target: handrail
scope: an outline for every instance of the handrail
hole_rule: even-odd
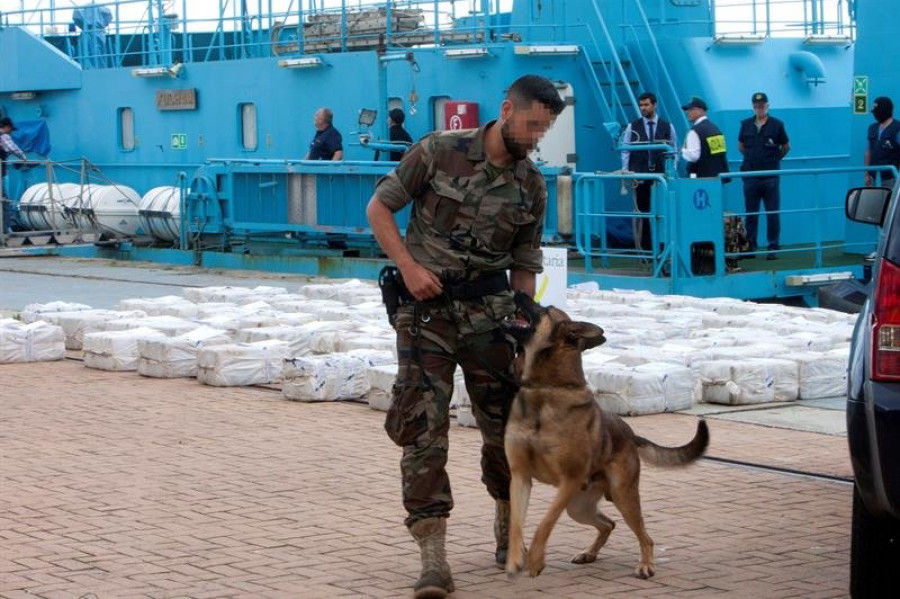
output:
[[[782,36],[786,33],[797,33],[804,36],[813,35],[849,35],[851,40],[855,38],[856,13],[853,0],[769,0],[745,0],[738,2],[731,0],[713,0],[711,10],[714,16],[712,36],[724,34],[738,35],[742,34],[763,35],[767,37]],[[798,4],[802,4],[802,16],[797,16]],[[832,17],[826,19],[826,13],[833,13]]]
[[[474,8],[436,0],[404,0],[401,7],[389,2],[363,1],[357,4],[343,0],[338,7],[327,7],[314,0],[292,2],[285,11],[265,10],[262,1],[258,2],[259,15],[243,13],[230,0],[218,0],[216,9],[208,3],[182,1],[173,3],[181,15],[168,15],[161,0],[109,0],[93,2],[89,6],[110,9],[113,14],[112,23],[104,30],[86,32],[113,38],[103,53],[90,56],[102,63],[93,68],[107,68],[101,64],[107,61],[112,66],[154,66],[172,63],[168,53],[176,53],[176,62],[194,62],[193,51],[199,52],[198,61],[242,59],[271,51],[273,55],[285,53],[276,49],[286,44],[278,39],[265,39],[266,34],[287,29],[296,34],[290,42],[295,48],[292,53],[303,52],[311,41],[304,31],[317,17],[332,22],[332,16],[338,28],[333,35],[316,35],[315,43],[329,45],[328,51],[350,51],[362,40],[365,47],[375,47],[381,44],[400,46],[457,43],[469,41],[489,41],[496,25],[493,16],[501,13],[499,4],[484,0],[475,3]],[[73,59],[80,60],[79,52],[68,40],[79,36],[71,17],[75,6],[53,6],[0,13],[1,26],[24,27],[37,36],[54,39],[53,44]],[[387,25],[381,34],[367,30],[362,33],[353,33],[353,19],[367,11],[379,12]],[[417,29],[408,23],[404,29],[397,28],[396,18],[408,18],[410,9],[421,19]],[[130,46],[139,43],[143,46],[136,64]],[[445,36],[448,32],[461,34],[455,38]],[[183,40],[177,46],[172,43],[179,39]]]
[[[290,41],[300,52],[311,43],[304,31],[314,18],[324,15],[336,15],[340,29],[332,36],[316,36],[316,42],[328,44],[329,51],[349,51],[364,38],[366,47],[374,47],[380,42],[374,34],[355,35],[347,28],[353,17],[362,11],[380,9],[389,21],[383,36],[386,45],[432,44],[437,46],[468,41],[488,42],[496,25],[492,17],[502,14],[499,2],[480,0],[469,3],[448,3],[442,0],[405,0],[400,5],[369,0],[353,3],[343,0],[339,6],[328,8],[316,0],[292,2],[286,11],[264,10],[261,1],[257,3],[260,15],[251,15],[240,13],[237,2],[218,0],[217,15],[211,15],[213,2],[172,2],[181,15],[167,15],[162,0],[109,0],[94,2],[91,6],[111,8],[114,20],[105,33],[114,38],[102,56],[90,57],[105,59],[112,65],[135,64],[131,46],[143,39],[139,63],[144,66],[168,63],[168,52],[174,52],[185,63],[193,62],[195,49],[199,54],[198,60],[226,60],[258,55],[269,47],[273,50],[281,44],[277,39],[265,40],[265,33],[274,32],[276,20],[287,30],[294,29],[297,38]],[[795,34],[844,34],[849,27],[851,39],[855,32],[855,14],[852,1],[843,0],[802,0],[804,7],[816,4],[816,11],[805,20],[780,18],[775,9],[797,4],[799,0],[746,0],[742,7],[765,6],[768,16],[764,27],[731,19],[726,7],[711,0],[711,16],[719,9],[719,21],[701,20],[710,24],[711,34],[723,32],[739,33],[746,29],[764,30],[766,35]],[[71,24],[72,4],[55,6],[3,12],[0,26],[21,26],[42,37],[56,37],[56,44],[71,57],[79,52],[68,48],[67,40],[77,35]],[[590,5],[595,21],[602,40],[591,39],[600,56],[610,56],[609,78],[612,84],[628,83],[620,54],[601,9],[602,1],[591,0]],[[661,67],[659,76],[667,95],[677,96],[641,1],[633,0],[639,15],[635,25],[648,33],[649,51]],[[413,42],[401,39],[407,32],[397,30],[393,15],[406,9],[421,12],[422,24],[411,32],[417,35]],[[636,112],[637,103],[630,88],[625,99],[613,98],[614,112],[618,117],[628,112],[624,107],[631,103]],[[702,21],[682,21],[653,24],[655,30],[673,25],[688,25]],[[444,32],[467,33],[466,39],[448,39]],[[176,49],[171,46],[171,40],[182,40]],[[521,30],[534,27],[523,23]],[[601,46],[610,50],[599,52]],[[677,111],[671,110],[673,120]]]
[[[675,240],[675,215],[660,209],[659,201],[668,201],[670,179],[660,174],[608,172],[592,173],[575,173],[574,200],[575,223],[574,238],[576,250],[584,257],[586,271],[591,272],[594,268],[594,260],[599,259],[603,268],[608,266],[610,258],[629,260],[649,259],[653,265],[652,276],[660,276],[664,264],[668,259],[674,263],[684,259]],[[821,193],[813,193],[814,204],[807,207],[779,210],[778,214],[790,215],[807,214],[814,228],[812,240],[795,247],[783,248],[772,252],[785,255],[800,252],[814,251],[813,268],[824,268],[824,251],[837,248],[864,248],[872,246],[867,242],[836,242],[823,238],[823,216],[844,210],[841,205],[821,205]],[[639,219],[650,225],[652,244],[659,244],[661,231],[668,234],[662,256],[636,248],[609,249],[604,231],[593,231],[592,220],[612,218]],[[630,209],[609,209],[606,191],[601,187],[597,189],[597,183],[607,181],[629,181],[650,180],[660,184],[658,191],[654,187],[649,213],[635,212]],[[812,176],[817,186],[822,175],[844,174],[873,171],[892,174],[895,178],[900,177],[897,167],[889,166],[874,166],[831,167],[783,170],[732,172],[719,175],[720,185],[722,180],[772,176]],[[748,256],[748,252],[721,252],[725,259],[737,259]],[[733,216],[762,215],[766,212],[752,212],[730,211]],[[591,236],[595,233],[600,234],[597,247],[593,246]],[[677,278],[679,269],[673,267],[669,276]],[[599,210],[592,205],[602,198],[604,202]]]
[[[657,59],[657,65],[665,80],[666,89],[676,104],[676,107],[680,107],[680,102],[679,95],[675,87],[664,58],[661,52],[655,35],[644,10],[641,0],[633,0],[636,8],[640,15],[642,23],[647,33],[647,35]],[[679,110],[666,110],[667,114],[672,121],[677,119],[684,130],[689,129],[689,123],[683,111]],[[638,44],[639,52],[644,53],[640,43]]]
[[[621,78],[628,95],[628,98],[631,102],[634,112],[638,112],[638,103],[628,82],[621,59],[610,34],[597,1],[598,0],[591,0],[591,4],[596,18],[606,39],[616,70]],[[624,109],[619,101],[618,95],[614,95],[614,99],[621,108],[626,122],[629,120],[627,114],[625,114]],[[614,78],[611,78],[610,83],[614,87],[616,82]]]

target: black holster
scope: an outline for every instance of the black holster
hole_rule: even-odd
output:
[[[378,282],[390,324],[393,326],[396,319],[396,314],[400,306],[413,302],[414,298],[407,289],[403,282],[402,277],[398,269],[394,266],[388,265],[383,268],[380,272]]]

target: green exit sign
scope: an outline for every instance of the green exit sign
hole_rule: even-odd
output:
[[[171,134],[171,148],[175,150],[187,150],[187,134],[181,133]]]

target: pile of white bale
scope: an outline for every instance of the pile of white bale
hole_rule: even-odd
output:
[[[309,283],[292,292],[280,287],[226,287],[184,288],[182,296],[121,300],[117,310],[93,310],[89,306],[59,302],[29,305],[18,320],[0,320],[0,363],[59,360],[70,350],[81,350],[86,367],[115,371],[131,371],[157,378],[194,377],[202,384],[220,386],[279,385],[285,398],[300,401],[366,400],[375,409],[386,410],[397,369],[394,332],[388,324],[376,285],[353,280],[339,283]],[[584,372],[600,407],[626,416],[688,409],[695,403],[748,404],[834,397],[845,393],[847,360],[855,316],[829,310],[797,308],[727,299],[702,299],[680,296],[655,296],[647,292],[601,291],[585,286],[569,289],[567,310],[573,319],[592,321],[605,329],[607,344],[584,353]],[[461,374],[458,370],[452,404],[457,406],[459,424],[475,424]]]

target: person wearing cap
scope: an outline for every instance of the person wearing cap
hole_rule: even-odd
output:
[[[10,133],[16,129],[12,120],[8,117],[4,117],[0,119],[0,203],[2,203],[3,231],[5,233],[11,232],[11,208],[3,190],[5,185],[6,167],[6,160],[11,155],[16,155],[22,160],[27,160],[26,155],[12,139]]]
[[[687,170],[691,177],[715,177],[722,173],[728,172],[725,137],[717,126],[707,118],[707,104],[702,98],[692,97],[682,108],[692,125],[686,137],[684,146],[681,153],[687,164]]]
[[[738,139],[738,148],[743,156],[741,171],[770,171],[779,170],[781,161],[790,149],[789,139],[782,121],[769,115],[768,111],[769,105],[767,96],[763,91],[753,94],[751,100],[754,116],[741,121]],[[780,229],[780,201],[779,178],[776,176],[744,177],[743,186],[746,213],[746,230],[750,245],[748,252],[756,252],[760,206],[764,206],[766,213],[768,250],[767,259],[772,260],[778,258],[775,252],[779,249]]]
[[[900,169],[900,123],[893,118],[893,104],[891,99],[887,97],[879,97],[874,100],[871,112],[876,122],[869,126],[867,138],[868,143],[864,158],[864,165],[869,166],[876,166],[891,165]],[[892,187],[894,182],[893,173],[880,171],[881,181],[881,186]],[[874,185],[877,171],[867,171],[865,177],[865,184],[869,186]]]
[[[644,143],[668,143],[673,149],[677,147],[675,130],[670,123],[657,115],[657,98],[653,93],[645,92],[639,96],[638,101],[641,117],[633,121],[626,127],[622,140],[627,144]],[[646,151],[621,151],[622,170],[631,172],[665,174],[665,152],[660,150]],[[641,213],[649,213],[651,208],[651,193],[655,180],[638,181],[634,189],[635,206]],[[651,247],[650,225],[646,218],[637,219],[639,245],[640,249],[649,251]]]

